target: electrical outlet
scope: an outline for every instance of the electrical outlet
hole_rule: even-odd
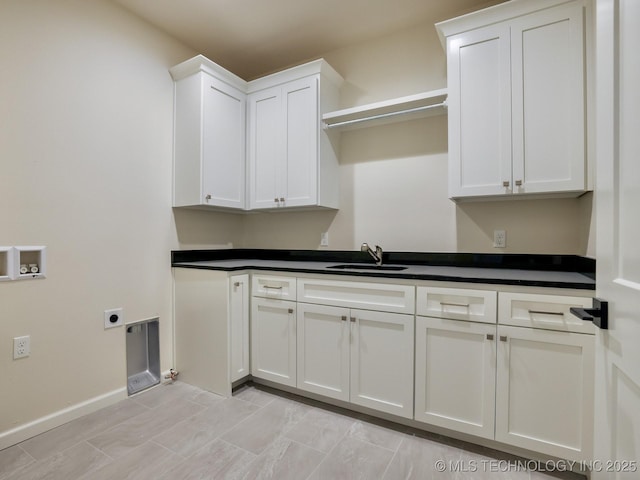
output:
[[[493,247],[496,248],[506,248],[506,231],[504,230],[495,230],[494,233],[494,238]]]
[[[114,309],[104,310],[104,328],[106,329],[121,326],[124,324],[123,309],[121,308]]]
[[[321,235],[320,246],[327,247],[329,246],[329,239],[328,232],[322,232]]]
[[[14,351],[13,358],[17,359],[30,356],[30,336],[26,336],[14,337],[13,339]]]

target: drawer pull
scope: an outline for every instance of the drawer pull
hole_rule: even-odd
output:
[[[500,336],[500,341],[505,342],[507,342],[507,336]]]
[[[532,310],[528,310],[529,314],[533,315],[534,314],[554,315],[559,316],[564,316],[564,313],[562,312],[554,312],[542,311]]]
[[[263,288],[268,289],[282,290],[283,287],[281,286],[276,286],[264,285]]]
[[[294,312],[295,311],[291,308],[289,308],[288,311],[289,314],[293,314]]]
[[[487,334],[486,337],[487,340],[494,340],[494,335],[492,334]]]
[[[350,321],[353,323],[357,322],[356,321],[356,318],[354,317],[350,317]]]
[[[242,285],[242,283],[240,282],[234,282],[234,287],[238,287]]]
[[[341,320],[343,321],[347,321],[347,317],[348,316],[344,315],[342,317],[341,315]]]
[[[469,304],[458,303],[448,302],[440,302],[440,305],[443,306],[455,306],[469,308]]]

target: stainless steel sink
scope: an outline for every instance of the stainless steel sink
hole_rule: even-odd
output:
[[[340,264],[338,265],[334,265],[326,267],[330,269],[353,270],[363,270],[386,271],[400,271],[408,268],[404,266],[388,265],[382,265],[360,264]]]

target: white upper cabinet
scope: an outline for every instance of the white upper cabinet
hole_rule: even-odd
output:
[[[299,207],[317,207],[338,208],[338,166],[335,141],[322,127],[321,114],[336,107],[338,100],[338,88],[342,79],[325,61],[318,60],[249,83],[248,110],[248,129],[249,209],[265,209]]]
[[[588,32],[584,30],[588,17],[587,2],[581,1],[544,0],[540,2],[510,2],[438,24],[439,32],[446,37],[449,103],[449,194],[451,198],[502,196],[507,197],[531,194],[578,195],[588,189],[586,136],[587,70],[585,63]]]
[[[174,145],[174,179],[173,206],[202,206],[241,209],[245,209],[245,141],[246,83],[202,56],[198,56],[171,69],[175,82]]]

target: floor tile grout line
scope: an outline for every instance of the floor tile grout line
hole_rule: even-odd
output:
[[[147,410],[123,419],[116,423],[108,426],[107,430],[101,429],[96,435],[86,434],[79,434],[80,439],[64,449],[55,451],[43,458],[39,459],[30,454],[23,445],[33,439],[62,427],[72,428],[69,425],[88,416],[96,413],[102,410],[102,409],[87,415],[79,417],[75,419],[53,428],[35,436],[25,440],[17,444],[19,446],[31,457],[36,461],[41,461],[51,457],[57,454],[65,451],[76,446],[84,441],[88,441],[96,436],[107,432],[121,424],[130,420],[146,412],[150,408],[140,405],[147,409]],[[122,401],[128,400],[127,398]]]
[[[32,460],[37,462],[38,460],[33,456],[23,447],[22,447],[21,443],[23,443],[22,441],[20,444],[19,442],[16,446],[32,459]],[[36,438],[34,437],[33,437],[31,438]]]
[[[380,478],[382,480],[384,479],[389,469],[401,448],[403,443],[404,443],[405,439],[403,438],[398,446],[396,450],[393,454],[386,467]]]
[[[297,444],[302,446],[306,448],[308,448],[325,456],[327,455],[326,453],[311,446],[303,443],[294,439],[292,439],[283,435],[281,435],[277,438],[281,438]]]
[[[305,480],[307,480],[311,478],[317,470],[321,467],[323,463],[329,459],[331,455],[345,438],[346,438],[352,428],[350,426],[343,434],[335,443],[331,449],[326,453],[323,459],[319,463],[310,473]]]

